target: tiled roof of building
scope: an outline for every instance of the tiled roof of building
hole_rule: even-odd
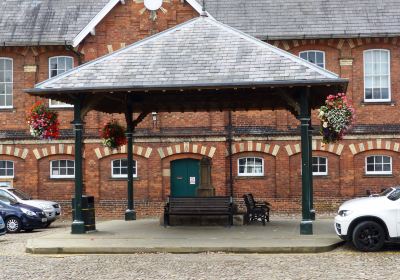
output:
[[[271,0],[205,0],[207,11],[218,20],[251,35],[261,39],[294,39],[307,38],[354,37],[400,35],[400,0],[287,0],[283,1]],[[197,0],[200,4],[203,0]]]
[[[123,49],[88,63],[37,85],[36,90],[41,91],[54,91],[54,89],[73,90],[96,89],[174,88],[182,86],[193,86],[255,84],[297,83],[310,82],[334,82],[339,80],[337,75],[270,45],[207,17],[199,17],[176,27],[160,33],[131,45]]]
[[[23,45],[68,44],[72,44],[72,41],[107,4],[110,0],[7,0],[2,0],[0,3],[0,45]]]

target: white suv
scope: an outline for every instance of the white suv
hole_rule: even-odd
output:
[[[385,242],[396,242],[400,241],[400,186],[389,188],[379,194],[368,197],[352,199],[342,204],[339,209],[338,214],[335,218],[335,229],[338,236],[347,241],[351,241],[357,249],[364,251],[377,251],[381,249]]]
[[[37,200],[33,199],[28,195],[21,191],[15,188],[8,186],[0,186],[0,196],[11,197],[18,202],[21,203],[32,206],[42,209],[45,213],[47,217],[47,222],[46,226],[48,227],[53,222],[60,217],[61,213],[61,208],[59,204],[55,202],[51,201],[43,200]]]

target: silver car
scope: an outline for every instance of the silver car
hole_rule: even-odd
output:
[[[57,219],[61,217],[61,208],[59,204],[53,201],[41,200],[32,199],[31,197],[20,190],[13,187],[7,186],[0,186],[0,196],[10,197],[17,201],[17,202],[36,207],[41,209],[45,212],[47,219],[47,226],[48,226]]]

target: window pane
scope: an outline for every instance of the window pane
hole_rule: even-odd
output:
[[[127,175],[127,167],[122,167],[121,170],[121,174],[126,175]]]
[[[12,71],[12,60],[8,59],[5,59],[4,62],[4,70]]]
[[[66,166],[66,161],[65,160],[61,160],[59,161],[59,165],[61,168],[65,168]]]
[[[70,175],[74,175],[74,169],[72,168],[68,168],[67,170],[67,174]]]
[[[321,52],[316,52],[316,59],[317,63],[322,64],[323,64],[323,53]]]
[[[312,168],[312,172],[314,173],[318,172],[318,165],[313,165]]]
[[[7,176],[8,176],[12,177],[13,175],[13,169],[7,169]]]
[[[67,162],[67,166],[70,167],[72,167],[73,169],[74,165],[74,161],[68,160]]]
[[[7,165],[6,161],[0,161],[0,169],[5,169],[6,167],[6,163]]]
[[[302,52],[304,53],[300,53],[300,57],[303,59],[308,60],[307,57],[307,52]]]
[[[121,159],[121,166],[123,167],[127,167],[128,163],[127,164],[127,159],[123,159],[122,161]]]
[[[113,168],[113,174],[116,175],[120,175],[120,169],[118,168]]]
[[[66,168],[60,168],[60,170],[59,175],[67,175]]]
[[[374,165],[372,164],[367,164],[367,171],[372,172],[374,171]]]
[[[120,160],[114,160],[112,163],[114,168],[119,167],[120,167]]]
[[[52,161],[52,167],[54,168],[58,168],[59,164],[59,161]]]
[[[239,166],[239,173],[244,173],[244,169],[245,170],[244,166]]]
[[[384,164],[383,166],[383,170],[386,171],[391,171],[391,165],[389,164]]]
[[[319,168],[319,172],[324,173],[326,173],[326,165],[320,165]]]

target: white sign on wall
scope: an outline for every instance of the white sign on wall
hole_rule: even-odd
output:
[[[196,178],[194,177],[190,177],[190,183],[191,185],[195,185],[196,183]]]

